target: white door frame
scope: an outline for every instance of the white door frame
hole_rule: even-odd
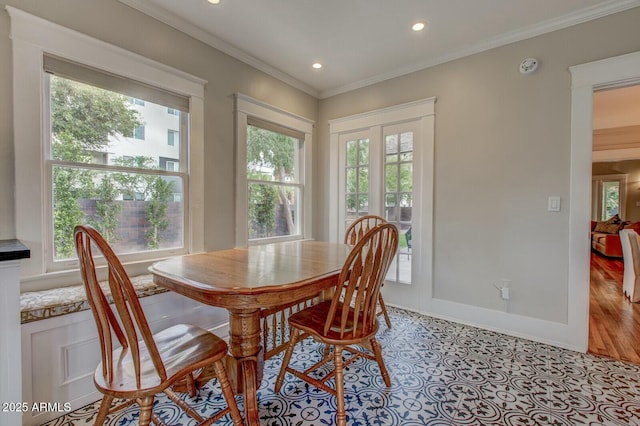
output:
[[[593,91],[601,88],[627,85],[640,81],[640,52],[633,53],[570,67],[572,82],[571,121],[571,134],[569,222],[569,252],[568,313],[567,342],[586,353],[588,347],[589,299],[590,236],[589,229],[591,205],[592,129]]]

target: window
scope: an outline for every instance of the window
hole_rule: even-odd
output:
[[[606,221],[617,214],[622,220],[626,219],[626,197],[627,175],[621,174],[619,175],[593,175],[592,180],[592,220],[599,221]]]
[[[174,130],[168,130],[167,133],[167,144],[170,146],[176,146],[178,141],[179,141],[179,137],[180,133],[178,131]]]
[[[170,158],[162,157],[163,156],[159,157],[159,165],[160,169],[166,170],[169,171],[179,171],[179,159]]]
[[[179,159],[162,162],[157,153],[163,142],[150,140],[141,147],[129,143],[124,135],[134,129],[135,139],[144,139],[144,127],[138,123],[145,122],[156,131],[166,129],[167,124],[161,120],[154,120],[153,112],[167,107],[147,100],[144,109],[129,108],[126,96],[85,82],[94,80],[104,87],[110,84],[92,75],[96,72],[46,56],[44,61],[50,97],[45,109],[49,114],[51,126],[50,143],[50,156],[47,161],[52,185],[52,265],[75,257],[73,227],[79,223],[90,223],[100,231],[117,253],[124,254],[163,249],[182,249],[185,245],[183,228],[185,207],[182,202],[176,202],[175,194],[182,194],[187,182],[186,175],[169,175],[162,171],[178,172]],[[188,118],[188,112],[180,111],[184,123]],[[102,161],[94,161],[102,153]],[[109,111],[105,118],[103,111]]]
[[[130,102],[135,105],[141,106],[145,106],[145,104],[144,100],[139,99],[135,98],[130,98]]]
[[[330,186],[338,189],[338,193],[330,207],[331,240],[341,242],[346,229],[356,218],[369,214],[379,215],[395,225],[399,232],[399,249],[386,277],[387,283],[410,284],[429,275],[431,262],[431,247],[424,247],[421,237],[430,235],[432,215],[428,207],[432,201],[429,197],[432,192],[429,176],[423,168],[430,167],[429,157],[422,158],[420,152],[431,152],[433,132],[433,99],[425,100],[330,121],[331,153]],[[419,180],[421,175],[428,177],[423,181]]]
[[[303,187],[298,176],[300,154],[302,147],[300,139],[253,125],[248,125],[247,132],[247,163],[248,223],[249,242],[267,238],[300,235],[299,211]]]
[[[132,132],[132,137],[135,139],[141,140],[145,140],[145,126],[143,125],[138,125],[136,126],[135,126]]]
[[[243,95],[237,95],[237,158],[238,164],[237,187],[237,221],[236,245],[240,246],[274,241],[310,238],[310,210],[309,201],[312,197],[309,190],[311,178],[310,162],[312,125],[310,121]]]
[[[18,30],[13,39],[14,66],[22,71],[14,74],[14,123],[16,175],[16,236],[28,244],[32,257],[22,263],[23,291],[30,291],[70,284],[78,279],[77,264],[66,230],[81,221],[95,224],[109,238],[130,274],[144,274],[151,261],[160,257],[203,250],[204,218],[201,204],[188,205],[191,198],[203,198],[203,109],[204,81],[156,62],[52,23],[42,24],[42,19],[8,7],[12,28]],[[165,154],[167,129],[180,129],[181,143],[177,153],[167,156],[189,165],[182,168],[185,172],[164,170],[159,167],[159,155]],[[64,90],[84,101],[78,105],[118,106],[115,110],[82,109],[93,112],[84,120],[63,123],[60,113],[74,109],[60,94]],[[132,143],[133,126],[141,124],[147,128],[145,144]],[[34,113],[44,118],[42,126],[33,124]],[[165,114],[168,107],[180,110],[179,116]],[[143,108],[128,98],[144,100]],[[134,209],[140,215],[124,214],[126,209]],[[168,188],[178,192],[165,197]],[[164,229],[163,218],[167,218],[169,223]]]

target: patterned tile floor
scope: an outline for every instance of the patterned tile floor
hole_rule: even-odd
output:
[[[412,425],[640,425],[640,366],[579,353],[396,309],[390,309],[394,329],[388,330],[382,325],[379,335],[385,360],[392,379],[392,388],[386,389],[374,362],[357,361],[345,374],[348,424],[357,426]],[[280,394],[274,394],[273,387],[281,362],[280,356],[265,363],[264,380],[258,394],[261,424],[274,426],[295,425],[330,425],[334,423],[335,399],[288,374]],[[99,404],[95,403],[45,424],[51,426],[92,424]],[[217,387],[206,385],[191,403],[204,412],[223,403]],[[195,423],[167,403],[167,398],[158,398],[156,410],[170,425],[191,425]],[[304,364],[320,356],[322,349],[316,342],[306,341],[304,345],[296,347],[295,362]],[[137,425],[137,409],[134,405],[126,411],[110,416],[107,422],[109,426]],[[225,418],[217,424],[230,425],[230,419]]]

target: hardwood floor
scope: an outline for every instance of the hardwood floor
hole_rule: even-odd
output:
[[[632,303],[622,294],[623,263],[621,259],[607,258],[596,253],[591,253],[590,284],[589,344],[587,350],[591,353],[629,362],[640,364],[640,303]]]

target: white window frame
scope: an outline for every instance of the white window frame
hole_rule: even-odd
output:
[[[177,140],[179,144],[180,138],[180,131],[178,130],[168,129],[167,134],[167,145],[170,146],[175,146]],[[172,134],[172,137],[168,136]]]
[[[166,164],[165,168],[169,171],[173,171],[175,172],[179,171],[179,161],[167,160],[165,164]],[[171,168],[167,167],[167,166],[171,165]]]
[[[132,134],[131,138],[142,141],[146,140],[146,128],[144,124],[135,127]]]
[[[204,250],[204,119],[204,87],[206,81],[181,71],[37,17],[10,6],[5,6],[11,18],[11,35],[13,52],[14,122],[16,201],[16,235],[31,250],[31,258],[22,262],[21,281],[23,290],[27,291],[68,285],[79,279],[77,261],[69,262],[66,271],[52,272],[47,270],[47,256],[50,256],[46,238],[49,207],[46,201],[45,136],[49,130],[43,101],[46,88],[43,70],[43,57],[47,54],[167,90],[189,98],[190,130],[189,158],[185,158],[189,171],[188,200],[185,204],[185,217],[189,224],[184,228],[187,246],[181,252],[195,252]],[[147,268],[155,259],[143,258],[131,259],[126,266],[130,274],[146,273]],[[164,255],[173,255],[173,251],[166,251]]]
[[[622,220],[626,220],[626,203],[627,181],[627,174],[612,174],[610,175],[592,175],[592,220],[598,221],[602,221],[603,193],[603,184],[606,182],[619,182],[619,208],[618,215]]]
[[[289,112],[242,94],[236,94],[236,234],[236,247],[245,247],[250,244],[264,244],[272,242],[311,238],[312,186],[312,135],[314,122],[308,119]],[[248,237],[248,209],[247,168],[247,130],[248,122],[251,117],[258,119],[302,133],[304,137],[301,155],[304,161],[301,161],[298,173],[302,186],[300,195],[302,199],[302,210],[300,220],[300,234],[293,236],[266,238],[249,242]]]

